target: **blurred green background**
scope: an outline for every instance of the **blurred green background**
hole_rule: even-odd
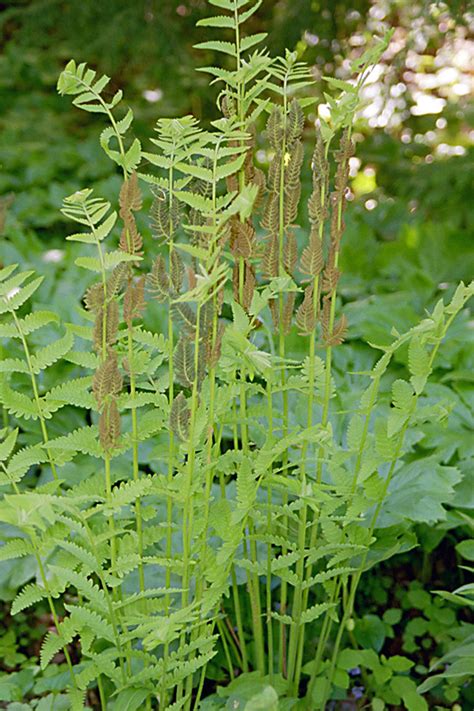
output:
[[[353,199],[348,216],[343,294],[348,301],[371,293],[411,291],[410,303],[395,301],[391,306],[409,318],[451,282],[472,275],[474,263],[472,244],[472,168],[473,108],[470,100],[473,15],[461,0],[447,3],[406,0],[265,0],[249,31],[268,31],[268,49],[273,55],[293,48],[314,67],[316,97],[322,102],[323,74],[346,78],[350,61],[374,35],[395,26],[395,33],[388,51],[369,79],[356,134],[358,156],[352,160]],[[0,195],[14,195],[7,238],[0,246],[1,259],[51,264],[55,275],[66,262],[62,240],[67,228],[59,211],[62,198],[80,187],[96,186],[105,197],[115,197],[119,179],[110,163],[97,147],[102,119],[76,110],[55,94],[57,75],[70,57],[85,62],[112,77],[110,92],[122,87],[136,117],[135,129],[146,146],[156,118],[192,112],[206,122],[216,115],[217,86],[209,87],[207,76],[193,69],[216,59],[192,48],[195,43],[204,40],[206,29],[194,27],[197,20],[209,13],[206,0],[108,0],[76,2],[61,0],[17,0],[0,4],[1,57],[0,62]],[[315,112],[308,117],[308,158],[310,153]],[[265,165],[265,146],[258,155]]]

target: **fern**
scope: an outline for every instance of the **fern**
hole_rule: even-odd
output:
[[[197,45],[202,51],[223,55],[224,67],[203,68],[220,86],[218,105],[223,115],[204,129],[193,116],[157,120],[149,152],[132,135],[133,112],[121,109],[122,91],[109,95],[109,78],[71,60],[59,77],[58,90],[81,109],[109,120],[99,139],[105,154],[121,169],[123,180],[115,199],[105,200],[86,187],[63,200],[62,214],[76,224],[66,242],[76,242],[76,267],[84,270],[85,294],[72,324],[63,325],[52,311],[27,310],[43,279],[13,266],[0,269],[0,337],[7,342],[8,356],[0,361],[0,397],[7,419],[0,444],[1,521],[14,529],[0,551],[1,560],[31,557],[37,580],[24,586],[11,605],[13,614],[45,600],[56,629],[48,631],[40,651],[43,669],[61,652],[68,663],[70,708],[83,708],[86,689],[94,685],[112,707],[186,709],[199,708],[209,661],[226,659],[229,676],[254,669],[262,676],[284,672],[290,698],[297,699],[304,664],[311,654],[306,705],[311,704],[315,682],[324,673],[323,707],[333,681],[337,657],[363,574],[377,559],[378,522],[394,478],[411,445],[406,436],[413,425],[446,413],[421,401],[442,338],[474,290],[461,284],[449,305],[439,304],[422,322],[383,347],[357,403],[354,392],[349,413],[340,410],[332,352],[343,343],[347,324],[338,312],[341,252],[354,118],[366,73],[387,45],[388,38],[365,52],[350,81],[326,78],[331,119],[319,122],[312,162],[312,191],[306,207],[311,227],[300,255],[295,234],[302,213],[301,174],[307,169],[303,138],[313,76],[294,52],[273,60],[259,46],[266,34],[245,35],[245,23],[259,10],[261,0],[210,0],[217,13],[199,23],[224,35]],[[288,336],[296,325],[305,340],[303,357],[289,359]],[[254,165],[255,149],[265,143],[272,157],[267,177]],[[153,193],[149,230],[141,216],[145,203],[140,184]],[[396,356],[398,372],[387,397],[385,383]],[[66,406],[78,416],[73,429],[67,429]],[[39,344],[38,330],[47,328],[50,341]],[[46,389],[62,363],[61,381]],[[35,490],[28,472],[43,474]],[[254,123],[266,122],[266,132],[257,136]],[[402,373],[403,350],[408,350],[408,368]],[[73,666],[69,649],[72,645],[80,658]],[[157,320],[149,302],[158,302]]]
[[[34,583],[31,583],[24,587],[16,596],[12,603],[12,614],[14,615],[32,606],[36,603],[46,598],[48,594],[47,590]]]

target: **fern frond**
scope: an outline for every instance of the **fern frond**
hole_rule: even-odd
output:
[[[13,455],[8,463],[7,472],[8,479],[10,482],[18,482],[28,472],[31,467],[45,463],[48,459],[46,452],[41,445],[34,445],[34,446],[22,448]]]
[[[316,604],[306,610],[305,611],[297,622],[301,625],[307,624],[319,618],[323,614],[329,610],[335,609],[337,605],[334,603],[319,603],[321,604]]]
[[[69,619],[65,618],[59,625],[57,632],[53,631],[48,631],[42,643],[40,651],[40,658],[41,668],[45,669],[56,654],[58,654],[66,645],[71,643],[75,635],[74,629]]]
[[[74,339],[73,335],[70,331],[66,331],[66,334],[61,338],[38,350],[31,358],[32,369],[35,374],[39,374],[43,370],[44,370],[60,360],[70,351],[74,343]]]
[[[2,292],[0,295],[0,314],[16,311],[35,293],[42,283],[45,277],[38,277],[22,287],[13,287],[9,289],[3,289],[4,285],[2,285]],[[29,272],[28,276],[33,273]]]
[[[98,564],[94,555],[77,543],[71,540],[64,540],[58,542],[59,547],[65,550],[73,556],[76,560],[82,564],[83,568],[83,572],[87,572],[89,574],[98,570]]]
[[[31,583],[27,585],[17,594],[12,603],[11,610],[11,614],[15,615],[27,608],[30,607],[48,597],[48,591],[44,588],[35,583]],[[60,590],[56,590],[57,595]]]
[[[67,435],[50,440],[48,447],[51,450],[60,453],[62,457],[67,456],[67,461],[78,453],[86,454],[98,458],[103,454],[97,439],[98,433],[97,427],[93,426],[86,426],[77,429]]]
[[[39,415],[38,407],[36,401],[30,398],[23,393],[11,389],[6,382],[0,383],[0,401],[8,412],[13,415],[27,420],[32,419],[38,419]],[[44,414],[45,418],[49,416],[46,406]]]
[[[46,403],[55,402],[59,407],[66,404],[73,405],[77,407],[92,409],[94,406],[94,399],[91,393],[89,392],[92,384],[92,376],[83,376],[55,386],[44,395]]]
[[[0,324],[0,337],[11,338],[21,338],[21,334],[27,336],[45,326],[51,323],[58,323],[59,319],[57,315],[49,311],[37,311],[29,314],[22,318],[18,319],[19,329],[14,323],[10,324]]]
[[[81,607],[65,603],[65,607],[70,614],[71,622],[75,630],[79,635],[84,630],[92,632],[96,638],[101,638],[114,643],[114,635],[112,625],[103,617],[98,613],[86,607]]]
[[[31,544],[26,539],[18,538],[7,541],[0,548],[0,561],[4,561],[12,559],[21,558],[33,554],[34,550]]]

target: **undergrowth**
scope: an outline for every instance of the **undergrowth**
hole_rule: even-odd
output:
[[[402,334],[389,327],[372,370],[355,373],[361,386],[350,402],[341,402],[334,373],[334,352],[343,343],[347,324],[338,307],[339,264],[359,90],[391,37],[375,42],[353,65],[354,81],[325,78],[338,98],[327,95],[331,118],[318,120],[311,163],[302,140],[313,75],[294,53],[274,59],[256,48],[266,35],[245,36],[245,21],[260,7],[245,0],[209,0],[224,13],[200,22],[233,38],[201,43],[200,48],[230,57],[224,68],[203,68],[221,88],[217,100],[223,116],[204,129],[193,116],[158,120],[149,151],[132,135],[133,113],[123,107],[122,92],[109,94],[109,78],[71,60],[61,74],[57,89],[79,108],[106,118],[99,144],[124,177],[115,207],[86,187],[65,199],[61,212],[76,224],[68,240],[80,244],[76,262],[87,285],[78,318],[62,324],[53,310],[27,309],[43,278],[13,265],[0,270],[0,335],[7,345],[0,363],[4,430],[0,449],[2,497],[0,519],[16,532],[0,549],[2,560],[31,557],[37,580],[21,589],[12,604],[13,615],[45,600],[54,624],[40,647],[42,669],[62,654],[67,666],[69,708],[83,709],[95,688],[101,709],[217,709],[241,695],[230,709],[324,709],[350,660],[340,656],[354,628],[356,594],[367,570],[405,548],[403,535],[378,529],[379,518],[400,467],[413,448],[412,433],[425,422],[442,422],[449,414],[444,403],[426,399],[425,391],[440,345],[474,289],[460,284],[448,304],[439,301],[421,322]],[[386,665],[399,681],[392,688],[392,702],[414,710],[428,708],[400,657],[382,661],[354,656],[362,666]],[[62,360],[74,367],[74,377],[46,389],[47,370]],[[69,431],[61,427],[64,408],[87,411],[88,424]],[[287,339],[294,328],[304,338],[306,352],[299,361],[288,356]],[[311,229],[299,254],[295,234],[301,209],[308,210]],[[254,152],[264,144],[272,155],[268,176],[255,166]],[[154,197],[149,222],[153,243],[142,215],[142,190],[151,190]],[[314,186],[307,205],[301,201],[301,172],[310,169]],[[72,461],[84,466],[86,474],[73,484],[64,473]],[[216,658],[229,686],[213,696]],[[56,337],[44,345],[37,331],[55,323]],[[149,313],[158,310],[162,330],[149,330]],[[392,366],[399,353],[408,353],[406,373]],[[45,474],[33,487],[31,472],[40,467]],[[29,441],[18,447],[18,436],[26,431]]]

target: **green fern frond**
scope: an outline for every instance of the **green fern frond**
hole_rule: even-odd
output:
[[[14,416],[22,418],[26,420],[33,419],[33,420],[38,419],[39,414],[37,402],[26,395],[18,391],[15,391],[8,386],[6,382],[0,383],[0,401],[7,411]],[[46,409],[45,417],[49,416]]]
[[[35,583],[31,583],[27,585],[17,594],[12,603],[11,610],[11,614],[15,615],[33,605],[48,597],[48,591],[44,588]]]
[[[21,538],[17,538],[8,541],[0,547],[0,559],[1,561],[25,557],[34,553],[34,549],[29,541]]]
[[[73,379],[55,386],[44,395],[45,401],[51,407],[52,402],[56,403],[58,407],[65,405],[73,405],[77,407],[92,409],[94,408],[94,399],[92,395],[89,391],[92,384],[92,376],[84,376],[82,377]]]
[[[96,426],[86,426],[77,429],[67,435],[53,439],[48,444],[48,448],[57,452],[62,456],[66,455],[69,459],[73,457],[78,453],[86,454],[98,458],[102,457],[102,450],[98,442],[98,431]]]
[[[94,555],[87,550],[81,545],[71,540],[63,540],[58,543],[59,547],[71,554],[76,560],[76,566],[79,561],[83,565],[82,572],[88,575],[98,571],[98,563]]]
[[[152,477],[148,477],[135,481],[122,482],[119,486],[114,488],[111,496],[104,506],[104,511],[109,515],[120,510],[122,507],[127,506],[149,493],[153,486]]]
[[[43,370],[51,366],[63,358],[72,348],[74,341],[73,334],[66,330],[66,334],[61,338],[40,349],[32,356],[31,361],[32,369],[35,374],[39,374]]]
[[[323,614],[329,610],[335,610],[336,604],[334,603],[323,603],[319,604],[316,604],[306,610],[297,622],[301,625],[310,623],[316,620]]]
[[[29,282],[27,285],[20,287],[13,287],[9,289],[2,289],[2,293],[0,295],[0,314],[16,311],[35,293],[42,283],[45,277],[39,277]],[[28,276],[33,273],[26,273]]]
[[[6,462],[11,455],[15,447],[19,431],[18,429],[15,429],[10,432],[0,444],[0,462]]]
[[[7,467],[7,474],[9,482],[18,482],[28,472],[30,468],[44,463],[48,460],[47,455],[41,445],[33,445],[33,446],[20,449],[11,457]]]
[[[0,337],[11,338],[21,338],[21,334],[27,336],[43,327],[52,323],[58,323],[59,319],[55,313],[48,311],[37,311],[29,314],[22,318],[18,319],[19,328],[15,323],[11,324],[0,324]]]
[[[85,598],[90,601],[96,612],[103,613],[107,607],[107,598],[103,590],[83,573],[67,568],[51,565],[49,569],[60,579],[67,581],[67,584],[71,585]]]
[[[40,658],[41,668],[45,669],[56,654],[58,654],[66,645],[71,643],[75,635],[74,630],[69,619],[65,618],[63,622],[59,623],[58,632],[48,631],[42,643],[40,651]]]
[[[76,605],[66,604],[65,607],[70,614],[71,623],[75,631],[80,635],[83,630],[88,631],[90,630],[96,638],[101,638],[113,643],[114,641],[114,634],[112,625],[102,616],[98,613],[86,607],[80,607]]]

